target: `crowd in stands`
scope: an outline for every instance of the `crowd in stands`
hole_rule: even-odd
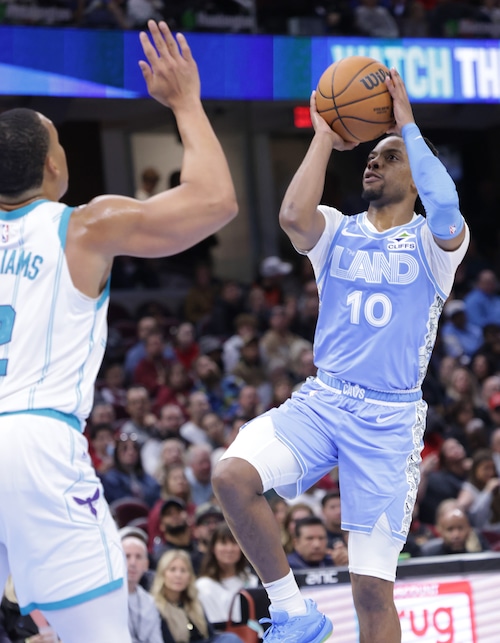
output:
[[[427,37],[500,38],[500,0],[319,0],[312,2],[305,0],[179,0],[172,2],[166,0],[1,0],[0,5],[0,23],[9,24],[40,25],[119,29],[143,29],[149,19],[166,19],[173,30],[216,32],[271,33],[297,35],[319,35],[362,36],[386,38],[411,37]]]

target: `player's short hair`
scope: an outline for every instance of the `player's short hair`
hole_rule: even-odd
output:
[[[45,160],[48,152],[50,139],[48,130],[43,124],[38,114],[33,110],[25,108],[16,108],[3,112],[0,116],[0,195],[14,198],[20,196],[27,191],[42,186]]]

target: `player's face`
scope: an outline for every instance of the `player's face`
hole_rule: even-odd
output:
[[[380,206],[394,203],[398,203],[407,198],[409,189],[413,191],[416,198],[416,190],[413,181],[405,146],[402,138],[393,136],[386,138],[379,142],[369,155],[363,177],[363,186],[362,199]]]

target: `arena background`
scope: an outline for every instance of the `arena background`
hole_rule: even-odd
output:
[[[277,225],[277,213],[283,193],[306,150],[312,134],[307,109],[309,95],[325,67],[342,56],[355,54],[370,55],[390,66],[396,66],[405,79],[418,123],[425,134],[439,147],[443,159],[458,186],[462,207],[481,255],[497,266],[500,157],[500,46],[497,40],[412,39],[384,40],[360,38],[211,33],[187,33],[199,65],[205,106],[228,155],[239,197],[240,216],[220,232],[214,254],[216,274],[251,281],[260,259],[274,253],[296,262],[295,253]],[[137,61],[141,55],[137,31],[12,26],[0,26],[0,110],[21,104],[44,112],[58,125],[71,170],[71,185],[65,201],[74,206],[104,192],[133,195],[141,170],[149,164],[160,169],[160,186],[179,165],[182,153],[172,114],[147,97]],[[334,155],[325,190],[324,202],[339,204],[348,214],[364,207],[359,201],[361,171],[371,144],[364,144],[352,153]],[[169,284],[170,297],[182,296],[182,284]]]

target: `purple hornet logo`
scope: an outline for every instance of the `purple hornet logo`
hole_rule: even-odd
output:
[[[78,505],[88,505],[90,510],[93,515],[97,518],[97,511],[92,504],[97,501],[100,495],[99,489],[97,489],[92,498],[89,497],[85,499],[81,499],[77,497],[72,497]]]

